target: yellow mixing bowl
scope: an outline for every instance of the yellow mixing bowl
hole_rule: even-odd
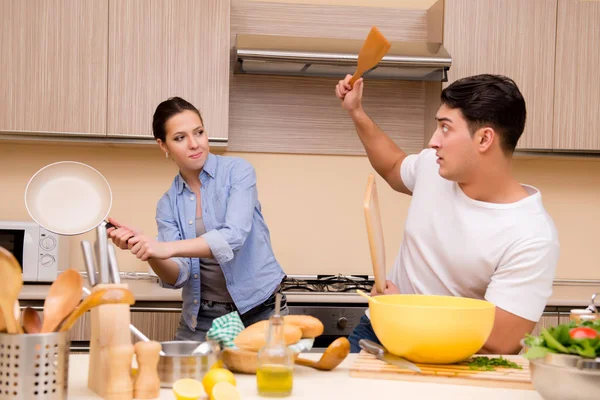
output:
[[[495,307],[492,303],[483,300],[446,296],[418,295],[401,295],[382,295],[369,299],[370,320],[377,337],[390,353],[403,357],[413,362],[436,364],[450,364],[465,360],[477,352],[484,345],[490,334],[494,323]]]

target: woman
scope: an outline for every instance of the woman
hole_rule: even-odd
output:
[[[154,114],[152,127],[154,136],[165,156],[171,158],[179,169],[170,188],[158,202],[156,216],[158,228],[158,240],[144,235],[114,220],[109,221],[119,228],[108,230],[109,236],[120,249],[128,249],[141,260],[147,261],[161,280],[161,286],[177,289],[183,287],[183,305],[182,316],[174,339],[203,341],[215,318],[237,310],[246,326],[263,319],[268,319],[274,312],[275,296],[285,275],[273,253],[268,229],[261,212],[261,206],[257,198],[256,177],[253,167],[243,159],[210,154],[208,137],[200,113],[192,104],[175,96],[159,104]],[[288,313],[284,295],[281,304],[283,315]]]

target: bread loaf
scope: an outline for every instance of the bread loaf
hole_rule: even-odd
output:
[[[284,317],[284,323],[287,325],[293,325],[299,327],[302,331],[302,338],[314,338],[321,335],[324,330],[324,326],[320,320],[314,317],[306,315],[288,315]]]
[[[253,351],[259,351],[266,343],[266,337],[269,326],[269,320],[264,320],[251,325],[238,334],[234,341],[234,343],[239,349]],[[284,336],[286,345],[297,343],[302,338],[302,332],[301,328],[295,325],[284,323]]]

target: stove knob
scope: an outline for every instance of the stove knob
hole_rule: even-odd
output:
[[[44,267],[49,267],[55,262],[55,258],[52,255],[46,254],[42,256],[41,261],[41,265]]]
[[[340,317],[337,322],[337,325],[339,329],[346,329],[347,325],[348,325],[348,321],[346,317]]]

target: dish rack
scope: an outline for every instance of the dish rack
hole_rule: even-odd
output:
[[[0,398],[10,400],[63,400],[67,398],[68,384],[68,367],[70,340],[69,332],[58,332],[54,333],[17,335],[11,334],[0,334]]]

